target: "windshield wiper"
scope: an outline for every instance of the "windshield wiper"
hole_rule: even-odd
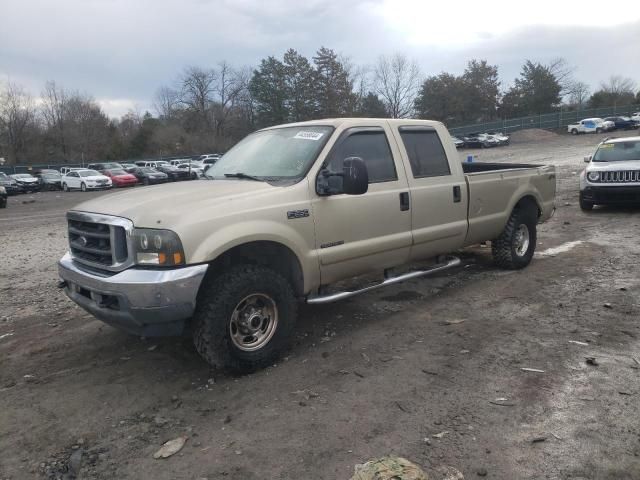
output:
[[[262,179],[257,177],[240,172],[236,173],[225,173],[224,176],[228,178],[232,178],[247,179],[262,182],[266,181]]]

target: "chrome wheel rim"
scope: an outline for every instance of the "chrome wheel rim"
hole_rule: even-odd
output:
[[[515,233],[515,242],[514,240],[516,254],[521,257],[525,255],[529,247],[530,240],[528,227],[524,224],[521,224],[517,229]]]
[[[269,295],[258,293],[260,294],[252,294],[244,298],[237,304],[232,313],[229,326],[230,335],[233,343],[237,348],[243,351],[255,351],[265,346],[272,338],[276,330],[278,322],[278,310],[275,302]]]

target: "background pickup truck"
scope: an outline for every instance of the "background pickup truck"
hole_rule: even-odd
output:
[[[270,364],[286,348],[295,323],[298,302],[321,303],[338,300],[385,285],[459,265],[458,258],[443,256],[464,246],[490,240],[496,265],[510,269],[524,268],[531,260],[536,246],[536,225],[553,214],[556,180],[555,167],[517,164],[461,163],[446,128],[439,122],[416,120],[336,119],[285,125],[261,130],[245,138],[213,165],[201,180],[173,186],[169,192],[162,185],[87,201],[68,213],[70,251],[58,262],[61,285],[72,300],[103,321],[138,335],[176,335],[191,332],[198,352],[212,365],[247,371]],[[328,285],[369,272],[379,272],[380,283],[349,291],[329,290]],[[429,266],[394,276],[393,268],[419,261]]]

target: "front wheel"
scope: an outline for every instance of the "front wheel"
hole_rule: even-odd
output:
[[[85,183],[81,183],[81,190],[82,192],[86,192],[87,190],[86,184]]]
[[[594,203],[585,200],[582,191],[579,196],[579,203],[581,210],[586,211],[590,211],[594,208]]]
[[[578,130],[574,128],[574,129],[571,130],[571,134],[573,135],[577,135],[578,134]]]
[[[526,267],[531,261],[535,250],[537,239],[537,208],[524,206],[514,209],[503,231],[498,238],[492,241],[492,253],[495,263],[502,268],[514,270]]]
[[[194,320],[193,337],[196,350],[213,367],[229,368],[236,371],[248,372],[271,365],[289,345],[290,337],[295,324],[297,313],[297,303],[291,286],[287,280],[277,272],[267,267],[252,265],[238,265],[204,283],[199,294]]]
[[[596,128],[596,133],[598,134],[602,133],[602,129],[600,128]]]
[[[69,188],[67,184],[65,183],[63,183],[62,186],[63,191],[65,192],[69,192]]]
[[[0,199],[0,208],[6,208],[7,206],[7,198],[3,198],[5,197],[1,198]]]

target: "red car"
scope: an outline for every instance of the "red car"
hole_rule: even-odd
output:
[[[138,182],[137,178],[133,175],[129,173],[122,169],[118,169],[114,169],[104,170],[102,173],[106,176],[110,177],[112,181],[114,187],[118,187],[135,186]]]

